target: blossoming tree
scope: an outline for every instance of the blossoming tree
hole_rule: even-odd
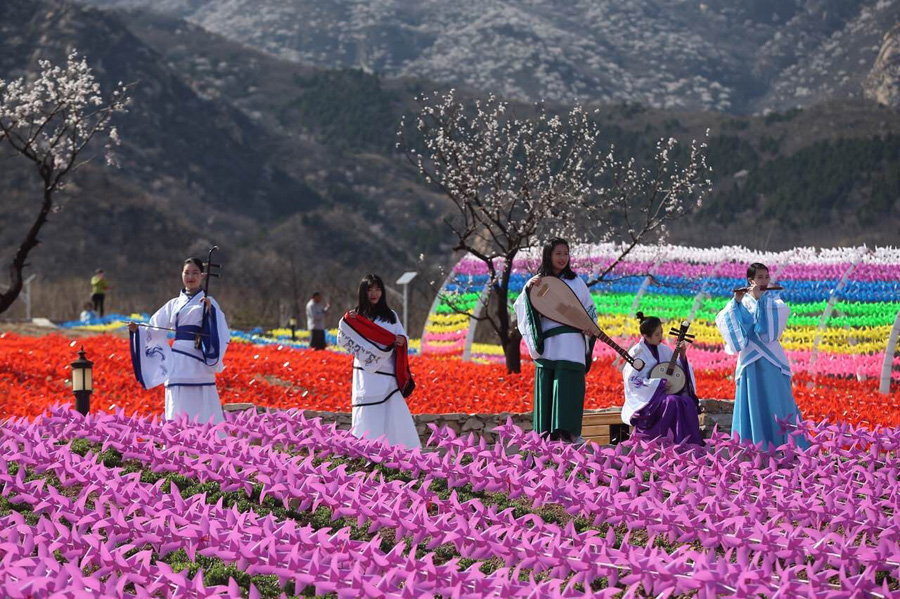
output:
[[[693,141],[680,166],[677,158],[678,142],[672,138],[659,140],[652,163],[642,167],[635,158],[619,159],[613,146],[601,150],[601,130],[591,113],[578,105],[562,115],[552,113],[540,103],[527,116],[518,116],[507,103],[493,96],[468,105],[453,92],[419,96],[419,113],[399,125],[397,145],[427,181],[449,198],[457,210],[446,222],[456,238],[454,250],[468,252],[486,263],[490,278],[489,308],[477,317],[470,311],[461,310],[472,318],[489,323],[503,347],[508,371],[519,372],[519,333],[511,322],[508,298],[513,261],[521,250],[537,246],[548,237],[564,236],[574,242],[621,241],[622,254],[588,285],[594,285],[606,279],[616,264],[640,243],[665,239],[667,225],[697,207],[711,186],[705,156],[706,144]]]
[[[24,77],[11,81],[0,80],[0,145],[6,145],[14,150],[14,154],[32,163],[42,183],[42,198],[37,216],[25,235],[9,264],[9,288],[0,295],[0,314],[8,309],[20,293],[23,285],[23,273],[29,253],[40,243],[38,235],[51,213],[59,209],[54,195],[63,189],[71,174],[90,160],[85,148],[96,138],[106,137],[106,159],[108,164],[114,164],[113,148],[120,144],[116,128],[110,126],[114,114],[125,112],[129,101],[124,86],[120,83],[109,99],[104,99],[99,86],[86,62],[73,51],[69,55],[65,66],[54,65],[48,60],[39,61],[40,73],[35,77]]]

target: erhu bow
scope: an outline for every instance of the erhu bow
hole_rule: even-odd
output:
[[[209,285],[212,277],[218,277],[221,276],[212,269],[221,269],[221,264],[213,264],[212,259],[214,252],[218,250],[218,246],[213,246],[209,251],[206,263],[206,275],[203,285],[204,299],[208,299],[209,295]],[[204,303],[201,325],[201,332],[195,336],[194,345],[195,349],[202,349],[202,337],[210,335],[208,313],[209,307],[207,303]]]

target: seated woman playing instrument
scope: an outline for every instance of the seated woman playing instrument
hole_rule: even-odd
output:
[[[646,317],[638,311],[642,339],[628,351],[630,355],[643,360],[647,366],[639,372],[627,363],[623,372],[625,401],[622,411],[622,421],[634,427],[634,433],[652,438],[667,437],[677,443],[685,442],[698,445],[704,445],[699,426],[699,402],[696,395],[694,375],[684,353],[684,345],[678,348],[680,368],[685,373],[685,388],[677,393],[672,393],[672,381],[651,373],[655,365],[670,363],[674,351],[664,344],[662,322],[658,317]]]

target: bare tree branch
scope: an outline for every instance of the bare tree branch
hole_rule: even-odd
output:
[[[613,147],[599,159],[600,126],[578,105],[565,115],[550,114],[540,103],[529,116],[520,117],[494,95],[467,105],[452,92],[419,96],[420,112],[411,120],[419,146],[407,142],[408,123],[403,119],[398,130],[398,146],[414,168],[453,202],[459,214],[444,221],[457,239],[455,249],[464,250],[485,264],[488,274],[488,310],[495,313],[475,318],[471,311],[459,310],[475,320],[490,322],[503,346],[508,369],[518,369],[518,338],[511,326],[508,300],[515,257],[523,250],[537,246],[546,237],[566,236],[575,242],[594,241],[593,223],[604,226],[603,238],[626,238],[622,253],[590,285],[605,280],[641,241],[651,236],[663,237],[666,223],[690,211],[708,190],[710,181],[702,181],[708,169],[701,146],[692,145],[689,164],[680,170],[672,158],[676,140],[659,140],[654,158],[655,173],[637,165],[635,159],[617,160]],[[502,270],[494,262],[503,259]]]

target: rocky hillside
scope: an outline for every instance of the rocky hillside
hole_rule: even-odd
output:
[[[355,282],[363,269],[392,273],[408,269],[421,253],[446,255],[435,197],[398,161],[357,146],[354,152],[344,151],[356,138],[330,144],[330,129],[286,127],[281,122],[302,122],[311,107],[340,107],[340,73],[330,79],[242,48],[241,69],[250,73],[256,60],[281,68],[276,89],[267,83],[264,93],[277,104],[250,109],[213,91],[200,73],[222,69],[235,45],[210,36],[205,55],[196,56],[196,75],[175,65],[178,46],[165,49],[173,54],[167,57],[142,38],[125,17],[72,3],[11,0],[0,14],[0,79],[36,71],[40,57],[60,62],[73,47],[88,58],[104,89],[111,89],[117,81],[134,82],[132,110],[118,122],[124,143],[119,171],[89,165],[63,197],[63,209],[43,231],[41,247],[32,254],[31,267],[48,276],[84,274],[101,264],[120,281],[127,279],[129,292],[170,293],[159,281],[177,270],[180,258],[220,244],[233,281],[238,278],[270,310],[280,302],[302,299],[315,284]],[[24,161],[11,157],[5,149],[0,161],[0,183],[5,191],[0,206],[0,255],[7,261],[37,212],[37,178]],[[187,24],[175,21],[167,25],[172,36]],[[393,120],[377,135],[390,140]],[[393,109],[381,107],[393,119]],[[246,91],[246,76],[239,87]]]
[[[895,27],[885,34],[881,48],[873,68],[864,84],[864,93],[866,97],[880,104],[900,110],[900,22]]]
[[[219,244],[228,273],[220,289],[233,295],[246,321],[275,320],[282,305],[299,305],[314,288],[323,290],[344,308],[361,273],[376,271],[390,279],[407,269],[421,269],[420,253],[432,264],[450,261],[450,238],[442,219],[449,211],[441,197],[423,184],[393,148],[395,126],[418,92],[442,87],[425,79],[388,78],[358,70],[325,70],[270,55],[175,17],[140,11],[101,10],[64,0],[8,0],[0,17],[0,79],[34,71],[39,57],[60,61],[73,46],[86,56],[106,90],[118,81],[134,82],[134,107],[118,125],[124,141],[121,170],[90,166],[76,177],[32,257],[31,268],[49,281],[73,276],[80,282],[96,266],[103,266],[117,284],[119,306],[146,309],[168,296],[177,284],[177,267],[183,256]],[[672,241],[697,245],[740,244],[772,249],[808,244],[895,243],[900,213],[900,112],[861,99],[832,102],[756,116],[650,108],[632,103],[596,104],[607,143],[644,160],[660,137],[699,138],[710,128],[709,153],[716,189],[700,212],[672,229]],[[0,223],[0,259],[7,260],[36,211],[36,178],[21,160],[0,153]],[[430,304],[432,275],[417,278],[412,300],[421,314]],[[73,286],[53,292],[74,311],[84,293]]]
[[[876,60],[883,35],[900,20],[900,2],[893,0],[707,0],[698,3],[681,0],[539,0],[373,0],[369,1],[263,0],[88,0],[97,5],[112,7],[144,7],[184,18],[208,30],[287,60],[330,69],[350,67],[390,77],[414,77],[496,93],[509,98],[563,102],[635,102],[659,108],[724,111],[746,113],[780,110],[822,101],[861,97],[861,84]]]

